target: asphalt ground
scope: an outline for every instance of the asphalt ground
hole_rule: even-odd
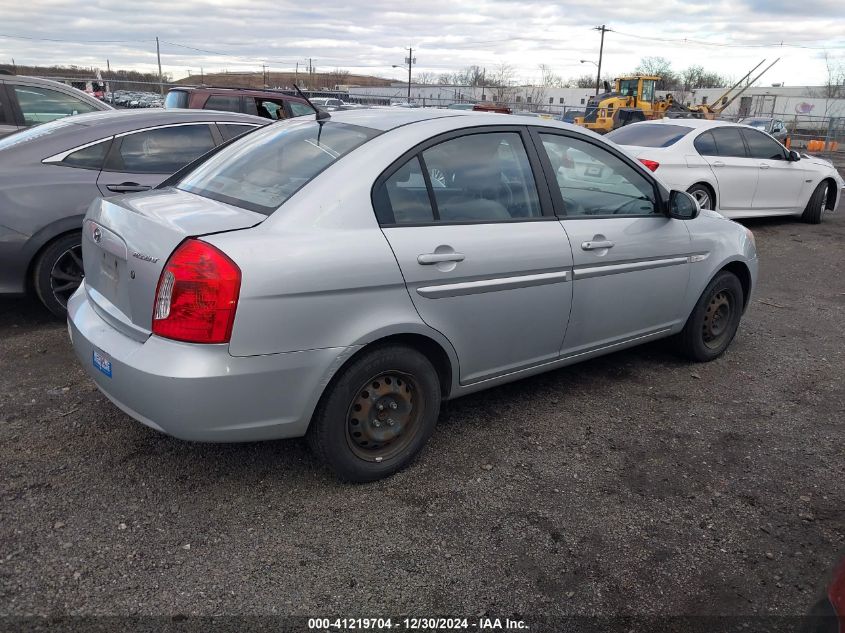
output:
[[[845,207],[816,227],[791,219],[749,220],[760,252],[760,282],[731,349],[714,363],[694,365],[678,358],[667,341],[645,345],[448,403],[430,445],[412,467],[385,481],[367,485],[341,485],[312,458],[302,440],[226,445],[191,444],[164,436],[129,419],[97,391],[74,359],[65,328],[31,299],[0,299],[0,614],[9,628],[12,616],[289,615],[378,617],[386,615],[523,617],[713,615],[786,616],[806,614],[824,592],[833,567],[845,554]]]

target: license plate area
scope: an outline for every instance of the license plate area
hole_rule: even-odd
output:
[[[92,353],[92,360],[94,367],[107,377],[112,379],[112,360],[104,353],[95,349]]]

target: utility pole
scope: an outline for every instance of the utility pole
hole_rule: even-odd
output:
[[[163,87],[163,82],[161,66],[160,51],[159,39],[157,35],[156,38],[157,59],[158,63],[158,70],[160,89],[160,93],[163,97],[164,92]]]
[[[594,31],[595,30],[600,31],[601,33],[600,53],[599,56],[597,76],[595,94],[598,95],[599,94],[599,90],[601,78],[601,71],[603,52],[603,45],[605,32],[612,30],[607,28],[604,24],[600,27],[595,27]]]
[[[413,55],[413,49],[409,47],[409,55],[405,62],[408,64],[408,79],[407,100],[409,104],[411,101],[411,93],[412,71],[412,66],[416,61]]]
[[[295,72],[295,80],[294,84],[297,85],[298,85],[298,70],[299,62],[296,63]]]

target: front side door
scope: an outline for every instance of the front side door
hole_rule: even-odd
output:
[[[374,209],[403,274],[409,294],[423,321],[449,338],[459,358],[461,384],[466,384],[557,359],[571,309],[571,250],[563,228],[553,215],[547,187],[538,185],[539,166],[526,131],[513,127],[495,127],[433,139],[402,158],[378,180],[374,189]]]
[[[653,180],[627,158],[594,141],[561,133],[538,129],[535,133],[536,144],[543,152],[542,159],[548,174],[547,181],[558,186],[553,190],[558,212],[572,247],[574,267],[572,312],[561,355],[572,356],[662,332],[676,325],[688,316],[681,311],[689,277],[690,234],[684,222],[665,216],[660,194]]]
[[[759,173],[759,167],[756,161],[748,156],[745,144],[738,127],[718,127],[707,131],[697,137],[694,142],[695,148],[709,164],[718,184],[717,200],[718,208],[727,211],[746,211],[751,209]]]
[[[149,190],[182,167],[214,148],[216,144],[208,123],[197,123],[157,127],[116,136],[97,182],[103,196]]]
[[[796,211],[800,201],[809,197],[804,193],[805,183],[805,170],[799,161],[789,161],[786,149],[767,134],[750,128],[742,128],[741,132],[746,142],[750,158],[756,162],[759,175],[752,203],[753,209],[761,212],[772,211]]]

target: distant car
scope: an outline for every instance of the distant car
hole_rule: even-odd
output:
[[[164,107],[168,109],[202,109],[244,113],[273,120],[277,120],[315,114],[313,110],[303,98],[275,90],[268,90],[202,87],[171,88],[164,99]]]
[[[37,125],[72,115],[98,111],[112,110],[112,107],[100,100],[82,91],[62,83],[41,78],[18,76],[0,70],[0,137]]]
[[[750,126],[763,131],[769,134],[780,142],[784,144],[788,136],[788,130],[782,119],[759,117],[741,118],[738,123]]]
[[[112,402],[144,425],[186,440],[224,442],[306,436],[314,452],[344,480],[373,481],[409,465],[433,434],[443,401],[673,334],[680,351],[695,362],[713,360],[730,346],[753,292],[758,263],[751,231],[699,206],[688,193],[668,190],[646,167],[594,133],[554,121],[434,109],[387,109],[338,112],[320,121],[307,117],[266,126],[197,163],[156,191],[98,201],[89,208],[83,228],[86,279],[68,303],[69,333],[80,365]],[[590,157],[586,174],[554,162],[565,155]]]
[[[204,111],[113,110],[62,119],[0,139],[0,294],[22,293],[31,287],[47,308],[60,317],[64,313],[67,299],[78,286],[82,276],[80,233],[84,213],[94,198],[151,189],[174,172],[227,140],[265,124],[267,120],[245,115]]]
[[[474,105],[473,103],[452,103],[447,106],[447,109],[458,110],[472,110]]]
[[[749,126],[715,120],[685,119],[661,119],[630,124],[606,134],[606,138],[624,147],[672,187],[690,192],[703,208],[715,210],[730,218],[743,218],[782,215],[800,215],[805,222],[820,223],[825,212],[836,209],[845,183],[830,161],[789,150],[765,132]]]
[[[324,106],[341,107],[347,104],[342,100],[338,98],[312,97],[308,99],[316,106]],[[311,113],[313,114],[313,110]]]

